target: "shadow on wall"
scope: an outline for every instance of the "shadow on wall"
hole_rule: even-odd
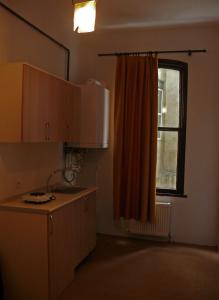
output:
[[[53,44],[31,28],[6,11],[0,7],[0,38],[1,42],[0,57],[0,63],[17,62],[27,62],[41,68],[60,76],[64,77],[65,71],[65,51]]]

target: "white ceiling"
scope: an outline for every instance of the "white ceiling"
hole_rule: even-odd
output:
[[[219,0],[97,0],[97,28],[113,29],[135,27],[145,27],[169,25],[186,24],[204,22],[219,21]]]

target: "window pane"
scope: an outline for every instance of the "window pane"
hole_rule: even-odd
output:
[[[158,114],[158,127],[161,127],[162,125],[162,118],[161,114]]]
[[[157,164],[156,183],[156,187],[162,189],[169,189],[176,190],[176,181],[177,173],[176,175],[177,167],[177,163],[178,141],[178,132],[174,132],[168,131],[169,132],[159,131],[158,134],[159,138],[157,142]]]
[[[167,127],[179,127],[179,91],[180,73],[179,71],[170,69],[159,68],[158,76],[159,80],[158,99],[158,112],[162,114],[161,121],[162,119],[162,125],[159,124],[158,126]]]
[[[158,91],[158,127],[162,127],[163,126],[162,123],[163,125],[162,119],[162,115],[163,99],[163,90],[159,88]]]

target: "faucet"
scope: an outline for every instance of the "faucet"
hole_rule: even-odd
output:
[[[57,169],[53,171],[52,172],[48,177],[47,179],[46,186],[46,192],[49,193],[51,192],[50,184],[51,180],[55,174],[59,173],[63,173],[62,174],[64,181],[68,183],[68,184],[72,184],[72,182],[76,179],[77,175],[80,171],[80,167],[76,165],[72,165],[71,168],[63,168]],[[72,174],[70,180],[66,175],[66,171],[70,171]]]

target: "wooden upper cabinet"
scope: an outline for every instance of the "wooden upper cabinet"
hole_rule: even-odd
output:
[[[53,142],[70,141],[78,144],[77,138],[79,134],[77,130],[79,115],[74,109],[77,109],[77,104],[78,98],[73,94],[78,92],[79,88],[68,82],[41,70],[26,64],[18,63],[0,66],[0,86],[1,90],[0,97],[0,142]]]
[[[0,73],[0,109],[0,142],[20,142],[22,133],[22,101],[23,93],[22,95],[23,87],[23,66],[20,64],[10,64],[1,66]]]
[[[54,81],[52,79],[48,74],[39,71],[24,64],[23,71],[23,93],[22,122],[21,140],[25,142],[34,142],[47,141],[49,138],[49,112],[49,108],[52,103],[52,85]]]

